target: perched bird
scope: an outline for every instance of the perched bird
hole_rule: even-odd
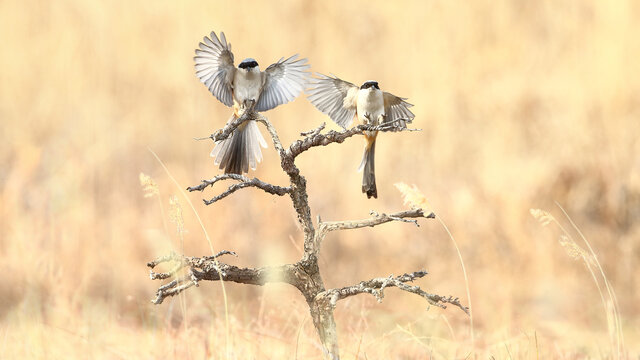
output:
[[[282,58],[277,62],[267,67],[265,71],[260,71],[257,61],[251,58],[244,59],[236,68],[234,64],[234,56],[223,32],[217,37],[215,32],[211,32],[210,37],[205,37],[196,50],[195,63],[196,75],[215,97],[226,106],[233,106],[234,112],[229,122],[239,117],[246,111],[266,111],[293,100],[304,90],[308,82],[309,75],[306,71],[309,67],[306,59],[299,59],[297,54],[286,59]],[[249,167],[254,170],[262,158],[260,146],[266,148],[267,144],[261,134],[255,121],[251,120],[241,124],[228,139],[218,142],[211,153],[217,165],[227,173],[241,174],[248,171]]]
[[[412,121],[415,116],[409,109],[412,105],[405,101],[406,99],[381,91],[376,81],[366,81],[359,87],[351,83],[335,77],[318,74],[319,78],[315,80],[315,86],[308,91],[308,98],[314,106],[327,115],[340,126],[346,129],[352,122],[355,117],[360,124],[378,125],[391,122],[399,129],[406,128],[406,123]],[[375,178],[375,146],[377,131],[367,131],[364,135],[366,140],[365,151],[358,171],[364,170],[363,174],[362,191],[369,198],[377,198],[377,190]]]

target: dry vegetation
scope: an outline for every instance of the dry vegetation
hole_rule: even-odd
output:
[[[298,164],[307,177],[311,208],[325,220],[361,218],[371,210],[390,211],[402,208],[403,199],[393,183],[416,184],[451,232],[434,220],[418,228],[401,224],[331,235],[325,242],[320,264],[327,286],[335,287],[383,274],[398,274],[424,267],[431,273],[419,284],[429,291],[466,297],[465,282],[453,238],[466,265],[473,308],[473,333],[463,312],[426,309],[422,300],[397,291],[381,304],[363,295],[339,304],[336,314],[343,358],[464,358],[474,351],[480,359],[617,358],[619,333],[624,333],[624,354],[636,359],[640,351],[640,91],[640,4],[630,1],[417,1],[398,6],[385,1],[329,2],[234,2],[26,1],[0,1],[0,270],[0,358],[174,358],[293,359],[320,358],[318,344],[303,298],[284,284],[262,287],[208,283],[158,307],[149,303],[157,284],[147,279],[146,261],[173,249],[197,256],[212,251],[181,189],[218,173],[208,156],[212,143],[191,138],[208,135],[228,118],[229,110],[216,101],[194,76],[192,54],[201,37],[212,30],[225,30],[237,58],[254,57],[264,66],[296,51],[309,58],[313,69],[359,82],[372,78],[415,104],[416,124],[423,132],[381,135],[377,153],[379,200],[368,200],[360,192],[360,140],[303,155]],[[299,257],[302,238],[287,198],[273,198],[255,190],[247,190],[206,208],[197,194],[188,194],[216,249],[236,250],[238,266],[259,266],[293,261]],[[327,119],[303,98],[266,114],[286,144]],[[274,183],[286,183],[271,146],[255,175]],[[156,180],[159,193],[145,198],[138,179],[141,170]],[[561,226],[542,226],[530,213],[530,208],[549,210]],[[615,304],[595,263],[596,258],[617,298],[619,317],[612,316]],[[563,207],[592,246],[595,259],[586,244],[554,201]],[[156,152],[176,179],[177,187],[147,148]],[[182,231],[176,232],[177,216],[175,199],[182,208]]]

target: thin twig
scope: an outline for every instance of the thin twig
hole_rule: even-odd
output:
[[[209,205],[224,198],[238,190],[248,187],[256,187],[270,194],[281,196],[287,194],[292,190],[288,187],[281,187],[261,182],[255,178],[248,181],[243,182],[232,185],[225,191],[209,200],[203,200],[206,205]]]
[[[320,126],[315,129],[309,131],[303,132],[300,133],[301,136],[310,137],[310,136],[314,136],[320,133],[326,126],[326,122],[323,122]]]
[[[194,191],[202,191],[209,186],[213,186],[217,182],[224,180],[231,179],[239,181],[246,181],[250,179],[242,175],[234,174],[220,174],[209,180],[202,180],[200,185],[195,186],[187,187],[187,191],[193,192]]]

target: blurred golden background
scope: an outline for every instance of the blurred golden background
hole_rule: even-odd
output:
[[[264,68],[281,57],[298,53],[309,59],[313,71],[331,73],[357,84],[375,78],[385,90],[410,99],[420,132],[380,135],[377,154],[378,200],[369,200],[360,192],[362,143],[359,138],[305,153],[297,162],[307,179],[312,211],[326,220],[367,218],[369,211],[390,212],[406,208],[394,183],[415,184],[452,233],[467,270],[474,325],[459,309],[431,309],[418,297],[389,288],[382,304],[364,295],[340,302],[336,311],[341,351],[344,359],[485,358],[600,358],[637,357],[640,351],[640,224],[640,3],[631,1],[347,1],[219,2],[31,0],[0,2],[0,257],[0,358],[99,358],[320,359],[319,344],[302,297],[287,285],[250,286],[225,283],[227,311],[220,283],[207,283],[157,307],[149,302],[160,282],[149,280],[146,262],[173,249],[181,252],[181,240],[170,218],[169,196],[177,194],[184,216],[184,253],[205,256],[211,250],[181,190],[219,173],[209,155],[213,143],[193,140],[220,128],[231,114],[196,78],[192,59],[197,43],[212,30],[224,31],[233,46],[236,62],[251,56]],[[330,235],[323,245],[321,267],[327,287],[347,286],[365,279],[426,269],[431,273],[417,284],[429,292],[458,296],[469,305],[464,277],[453,241],[438,220],[424,220],[419,228],[402,223]],[[235,250],[240,257],[225,260],[240,266],[260,266],[298,260],[302,238],[288,197],[276,198],[252,189],[244,190],[208,208],[200,201],[222,191],[223,186],[188,195],[217,249]],[[328,119],[303,97],[267,113],[286,145]],[[544,228],[528,211],[533,207],[549,211],[584,250],[586,246],[554,201],[561,205],[589,241],[616,296],[624,342],[615,330],[614,304],[592,256],[574,260],[577,251],[554,222]],[[263,163],[251,175],[276,184],[287,184],[271,143]],[[158,183],[159,195],[145,198],[138,178],[142,171]],[[178,189],[148,149],[156,152],[180,185]]]

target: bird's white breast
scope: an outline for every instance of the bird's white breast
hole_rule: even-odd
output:
[[[236,71],[233,84],[233,92],[234,98],[239,104],[243,104],[245,100],[253,100],[257,101],[260,95],[262,84],[262,77],[260,71],[245,71],[240,69]]]
[[[368,115],[369,119],[375,123],[378,120],[379,116],[385,114],[384,107],[383,92],[378,89],[373,90],[365,89],[361,89],[358,91],[357,104],[357,113],[358,119],[362,124],[367,122],[365,115]]]

